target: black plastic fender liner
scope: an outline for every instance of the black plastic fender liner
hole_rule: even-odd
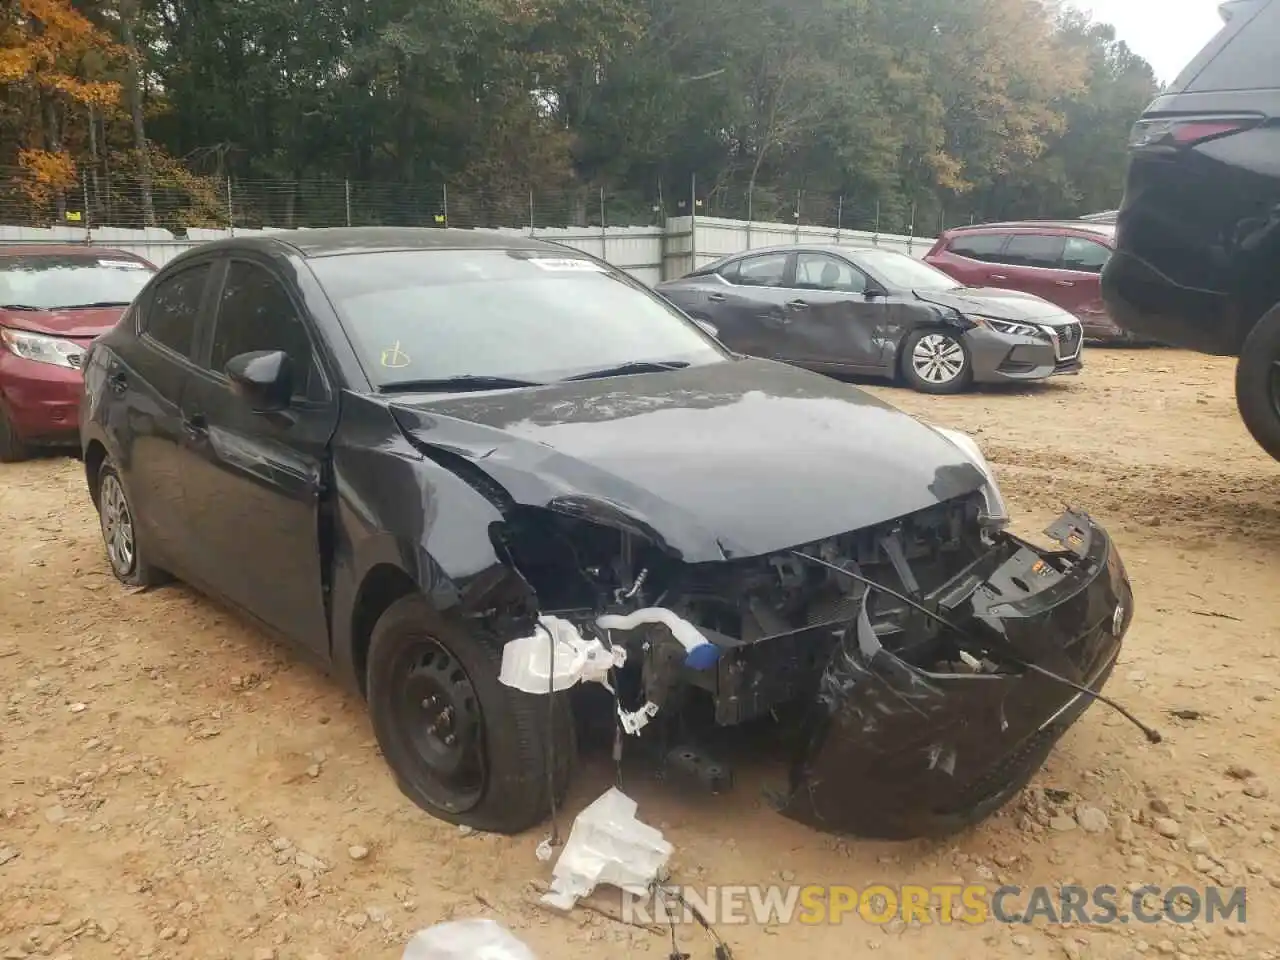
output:
[[[826,667],[792,764],[789,791],[778,807],[781,814],[824,831],[890,840],[944,836],[984,819],[1017,791],[1041,765],[1058,738],[1093,700],[1071,692],[1056,681],[1031,671],[937,674],[912,666],[881,645],[868,618],[865,599],[860,612]],[[1057,606],[1029,603],[1035,616],[1009,618],[1014,637],[1037,633],[1033,661],[1056,667],[1066,661],[1075,680],[1098,690],[1110,674],[1128,623],[1096,625],[1095,610],[1131,608],[1132,595],[1126,578],[1114,576],[1119,562],[1110,562],[1110,543],[1100,528],[1090,524],[1098,563],[1083,564],[1066,579],[1081,581],[1082,592],[1060,584],[1071,597]]]

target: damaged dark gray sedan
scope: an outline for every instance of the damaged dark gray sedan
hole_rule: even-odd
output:
[[[299,644],[367,698],[378,742],[404,793],[436,817],[490,831],[519,832],[544,818],[567,784],[576,747],[575,694],[593,689],[610,699],[606,730],[643,740],[700,703],[723,727],[791,709],[801,714],[782,813],[829,830],[892,838],[946,833],[982,819],[1023,785],[1109,676],[1133,613],[1132,590],[1112,541],[1088,516],[1069,512],[1051,528],[1048,550],[1012,536],[997,484],[977,447],[964,436],[924,424],[850,386],[783,363],[734,355],[658,295],[595,258],[533,240],[451,230],[366,229],[289,232],[208,243],[169,262],[86,358],[81,430],[87,479],[115,575],[132,585],[178,576]]]

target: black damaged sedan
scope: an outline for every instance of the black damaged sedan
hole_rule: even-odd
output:
[[[128,585],[179,577],[298,644],[367,698],[378,742],[404,793],[436,817],[486,830],[516,832],[540,822],[568,782],[577,741],[574,711],[589,686],[610,704],[602,723],[624,740],[664,736],[697,708],[729,727],[789,710],[799,715],[782,813],[824,829],[888,838],[944,834],[982,819],[1022,787],[1108,677],[1132,617],[1132,591],[1109,536],[1084,514],[1066,513],[1048,532],[1052,548],[1036,547],[1008,533],[1004,502],[980,450],[964,436],[921,423],[851,386],[782,363],[736,356],[648,288],[592,257],[540,241],[455,230],[336,229],[230,239],[201,246],[169,262],[86,358],[81,430],[86,475],[113,572]],[[540,638],[597,671],[573,690],[524,656]]]

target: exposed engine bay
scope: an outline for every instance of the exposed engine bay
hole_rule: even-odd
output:
[[[508,648],[510,661],[555,642],[549,623],[570,645],[558,647],[562,670],[579,650],[585,678],[602,683],[614,693],[621,730],[636,735],[656,717],[675,717],[695,699],[709,700],[718,726],[743,724],[790,705],[806,714],[781,812],[825,829],[888,837],[949,832],[985,815],[985,804],[1003,800],[1039,767],[1058,735],[1093,698],[1111,670],[1132,611],[1127,578],[1104,533],[1085,516],[1068,513],[1047,533],[1062,549],[1041,551],[986,520],[982,495],[974,492],[892,521],[765,556],[688,565],[643,534],[546,508],[516,507],[494,539],[539,600],[542,627]],[[529,692],[558,690],[553,661],[523,687]]]

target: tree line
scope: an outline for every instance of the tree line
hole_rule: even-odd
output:
[[[864,213],[872,201],[883,229],[937,220],[949,209],[989,218],[1072,216],[1114,207],[1122,189],[1128,128],[1158,91],[1153,70],[1104,25],[1048,0],[8,0],[0,17],[0,167],[14,172],[5,186],[57,219],[84,196],[102,197],[103,180],[134,185],[116,201],[145,223],[156,223],[160,208],[191,225],[218,218],[225,182],[343,180],[405,185],[439,184],[490,199],[495,217],[534,191],[581,195],[584,216],[596,191],[629,198],[641,209],[657,197],[673,210],[693,192],[713,209],[757,219],[789,219],[799,195],[840,197]]]

